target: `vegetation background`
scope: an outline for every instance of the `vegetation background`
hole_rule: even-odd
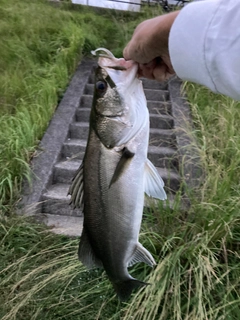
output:
[[[97,47],[106,47],[119,56],[137,24],[143,20],[161,13],[160,8],[145,8],[141,14],[121,13],[93,9],[82,7],[74,8],[68,2],[56,7],[43,0],[0,0],[0,151],[0,320],[61,319],[67,320],[76,319],[86,320],[104,319],[165,320],[238,320],[240,312],[240,186],[240,144],[239,125],[240,121],[239,104],[229,98],[211,93],[205,88],[189,83],[183,85],[191,105],[195,128],[193,133],[197,138],[197,144],[205,174],[205,181],[198,189],[188,193],[193,204],[187,214],[180,211],[177,203],[171,212],[159,203],[159,208],[146,212],[141,234],[141,241],[154,255],[159,264],[153,271],[142,265],[135,266],[130,273],[152,284],[136,293],[128,303],[119,303],[104,273],[97,270],[89,272],[78,262],[76,254],[78,239],[54,235],[46,227],[26,218],[15,215],[16,204],[20,196],[22,179],[29,178],[29,162],[74,71],[81,58]]]

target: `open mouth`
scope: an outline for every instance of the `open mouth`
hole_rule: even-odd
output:
[[[116,66],[106,66],[106,68],[110,68],[116,70],[122,71],[126,71],[128,69],[126,67],[122,66],[118,66],[120,65]]]

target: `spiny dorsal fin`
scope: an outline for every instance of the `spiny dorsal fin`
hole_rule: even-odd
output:
[[[164,190],[164,183],[162,179],[159,175],[157,170],[148,158],[145,164],[145,193],[149,196],[162,200],[164,200],[167,198],[166,194]]]
[[[129,163],[129,160],[131,160],[135,154],[136,153],[131,152],[126,146],[122,151],[122,155],[117,165],[114,173],[110,183],[109,188],[110,188],[112,184],[116,182],[125,170],[127,167]]]
[[[136,249],[128,264],[128,268],[129,267],[139,262],[143,262],[147,264],[152,267],[155,265],[156,265],[156,263],[154,259],[148,250],[143,247],[139,242],[136,247]]]
[[[69,189],[68,194],[72,196],[71,197],[70,204],[74,204],[74,208],[82,208],[83,206],[83,161],[82,163],[77,171],[72,183]]]

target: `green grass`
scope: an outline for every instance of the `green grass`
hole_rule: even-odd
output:
[[[1,45],[0,68],[0,172],[1,179],[0,184],[0,206],[15,202],[23,178],[29,179],[29,168],[28,164],[38,143],[41,138],[74,70],[82,57],[98,47],[107,47],[116,54],[120,54],[127,35],[124,25],[127,20],[130,26],[139,16],[129,14],[125,16],[110,11],[100,14],[89,8],[80,7],[74,10],[67,4],[57,8],[49,4],[48,0],[26,0],[22,1],[6,0],[0,0],[0,33]]]
[[[1,40],[0,73],[0,172],[1,180],[0,191],[3,211],[8,214],[0,214],[0,318],[4,320],[56,319],[69,320],[77,319],[86,320],[105,319],[114,320],[238,320],[240,311],[240,212],[240,165],[239,104],[226,97],[216,95],[201,87],[190,83],[184,84],[191,106],[195,128],[193,133],[199,143],[194,146],[198,150],[205,175],[203,182],[194,193],[190,191],[192,206],[188,213],[180,211],[177,201],[173,210],[165,208],[159,202],[159,207],[145,212],[140,241],[152,252],[158,264],[153,270],[141,263],[129,271],[139,279],[152,284],[135,293],[127,303],[119,303],[104,272],[97,270],[87,271],[77,259],[78,239],[54,235],[44,226],[24,217],[15,216],[13,204],[18,197],[22,179],[29,176],[28,163],[63,93],[71,75],[81,57],[98,46],[105,46],[119,56],[134,27],[144,16],[132,16],[107,12],[103,15],[88,9],[71,10],[68,6],[56,9],[43,1],[26,1],[0,0],[0,36]],[[147,11],[146,17],[154,15],[155,11]]]
[[[70,239],[66,237],[53,235],[43,226],[21,217],[2,220],[0,225],[1,271],[0,302],[2,306],[0,316],[2,320],[13,319],[105,319],[124,320],[133,319],[137,320],[168,319],[216,319],[238,319],[240,302],[239,253],[239,217],[233,215],[227,221],[220,217],[217,208],[215,213],[219,221],[208,220],[209,212],[199,204],[186,215],[180,214],[178,209],[171,211],[161,207],[145,213],[145,218],[140,239],[141,243],[152,252],[158,264],[154,270],[141,264],[130,270],[132,275],[151,284],[142,290],[135,293],[127,303],[119,303],[105,274],[100,270],[87,271],[77,260],[77,251],[78,239]]]

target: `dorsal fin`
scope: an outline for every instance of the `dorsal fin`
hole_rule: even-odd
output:
[[[68,194],[72,196],[71,197],[70,204],[74,204],[74,208],[83,208],[83,185],[83,161],[82,163],[77,171],[75,176],[69,189]]]

